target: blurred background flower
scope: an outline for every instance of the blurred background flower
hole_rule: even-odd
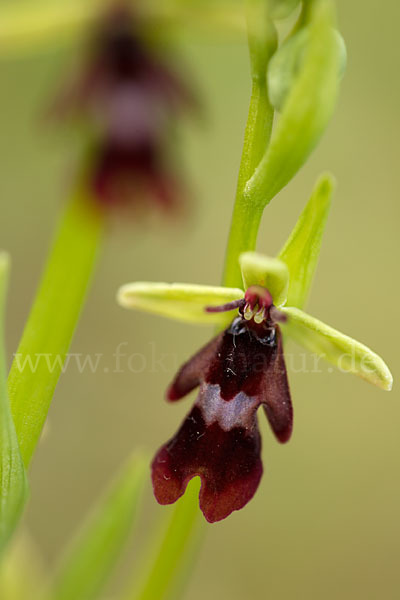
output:
[[[88,155],[83,175],[99,202],[106,205],[133,205],[148,204],[149,198],[164,211],[176,209],[182,199],[182,172],[175,174],[174,157],[177,153],[173,143],[174,137],[174,123],[179,114],[198,107],[198,101],[190,84],[191,76],[186,72],[178,73],[179,68],[172,57],[162,56],[146,20],[132,10],[129,2],[118,1],[101,12],[93,27],[87,46],[75,67],[76,72],[67,77],[63,74],[63,83],[51,109],[51,114],[59,118],[76,117],[84,133],[83,143]]]

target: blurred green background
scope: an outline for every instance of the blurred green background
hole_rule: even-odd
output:
[[[242,41],[191,38],[187,34],[178,46],[194,73],[208,109],[206,122],[185,122],[180,128],[181,152],[193,191],[193,210],[187,222],[163,224],[161,216],[146,227],[113,223],[71,352],[104,355],[96,374],[71,366],[60,381],[46,431],[31,469],[31,499],[25,521],[45,561],[51,566],[70,535],[124,458],[137,446],[153,453],[175,430],[192,402],[191,398],[169,407],[162,396],[177,367],[210,337],[211,330],[124,311],[113,301],[117,287],[128,281],[144,279],[218,284],[222,267],[249,97],[249,70],[247,48]],[[388,395],[349,375],[331,371],[320,362],[320,372],[312,372],[312,360],[307,359],[308,372],[301,372],[301,350],[290,346],[290,377],[295,413],[294,436],[287,446],[278,446],[260,413],[265,471],[259,491],[247,508],[210,527],[185,598],[262,599],[396,599],[400,597],[398,568],[400,548],[400,405],[396,386]],[[398,28],[400,7],[396,0],[355,2],[340,0],[338,6],[340,27],[347,44],[349,59],[337,111],[324,139],[305,168],[266,210],[259,238],[259,250],[272,254],[280,248],[308,197],[318,173],[328,168],[339,181],[309,307],[311,313],[371,346],[387,360],[396,380],[398,373],[399,217],[399,109],[400,101]],[[11,253],[13,266],[7,321],[9,354],[15,351],[64,197],[76,150],[72,139],[64,139],[42,123],[44,107],[70,57],[65,50],[0,63],[0,195],[1,201],[0,246]],[[139,531],[110,587],[110,598],[125,577],[133,578],[133,561],[142,554],[145,537],[170,509],[157,506],[148,486]],[[123,343],[122,351],[132,356],[130,372],[127,358],[121,358],[121,372],[115,372],[115,351]]]

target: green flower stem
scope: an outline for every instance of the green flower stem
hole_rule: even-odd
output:
[[[8,385],[11,408],[24,464],[28,466],[38,442],[77,322],[92,272],[102,237],[103,225],[103,215],[95,208],[94,203],[79,189],[68,205],[60,225],[29,317],[9,375]]]
[[[184,496],[179,501],[175,508],[169,523],[161,538],[156,539],[144,569],[146,575],[144,581],[139,585],[135,582],[133,591],[125,596],[126,600],[163,600],[172,596],[176,600],[181,597],[187,574],[190,570],[204,531],[201,514],[198,507],[199,482],[197,478],[190,482]]]
[[[252,87],[248,118],[245,133],[241,163],[239,171],[237,190],[226,254],[223,284],[229,287],[241,287],[242,281],[239,264],[239,256],[242,252],[255,249],[258,231],[263,211],[259,203],[255,203],[250,195],[245,194],[246,185],[253,175],[267,148],[271,136],[274,112],[268,98],[267,71],[268,62],[276,49],[277,42],[276,31],[267,14],[268,4],[263,0],[247,0],[248,39],[251,65]]]

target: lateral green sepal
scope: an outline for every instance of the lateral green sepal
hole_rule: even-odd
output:
[[[287,323],[282,325],[285,331],[298,343],[302,345],[312,352],[317,354],[336,366],[342,371],[352,373],[389,392],[392,387],[393,378],[385,362],[376,354],[366,346],[298,309],[290,307],[280,309],[287,317]]]
[[[208,306],[214,306],[224,304],[243,297],[243,289],[180,283],[166,283],[136,282],[122,286],[118,291],[117,296],[118,303],[125,308],[136,309],[174,319],[182,321],[203,324],[223,323],[227,316],[222,313],[207,313],[204,309]]]

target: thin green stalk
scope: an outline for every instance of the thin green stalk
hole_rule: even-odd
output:
[[[271,136],[274,112],[268,97],[267,74],[268,63],[276,48],[277,41],[275,29],[267,14],[268,6],[264,0],[247,0],[247,10],[248,38],[251,64],[252,86],[248,118],[246,127],[235,202],[226,252],[225,267],[223,284],[230,287],[241,287],[242,281],[238,259],[241,252],[255,249],[257,236],[263,210],[259,203],[255,204],[249,196],[245,194],[246,184],[253,175],[267,148]]]
[[[29,465],[40,436],[58,380],[61,374],[65,360],[79,316],[102,237],[103,225],[103,217],[81,190],[73,196],[63,216],[43,275],[42,280],[9,374],[8,385],[11,409],[20,446],[21,453],[25,466]]]

